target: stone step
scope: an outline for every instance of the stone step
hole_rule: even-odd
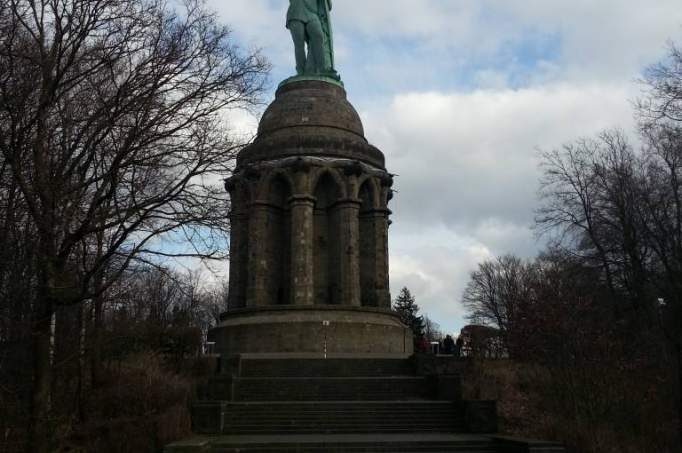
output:
[[[332,378],[328,377],[306,378],[239,378],[234,381],[233,388],[235,401],[333,401],[344,400],[367,401],[404,400],[435,397],[436,390],[425,377],[394,376],[392,377],[354,377]],[[213,397],[217,399],[227,399],[228,395],[224,395],[213,393]]]
[[[457,403],[428,401],[380,402],[343,402],[266,402],[258,403],[220,402],[195,404],[193,411],[194,430],[199,433],[208,434],[224,433],[228,434],[345,433],[398,432],[465,432],[462,409]]]
[[[307,359],[303,358],[293,359],[280,359],[269,358],[265,359],[241,359],[240,376],[245,377],[348,377],[411,376],[415,375],[414,363],[409,359],[401,358],[349,358]]]
[[[198,439],[169,446],[164,453],[263,453],[286,452],[321,453],[329,452],[346,453],[374,452],[411,453],[427,452],[432,453],[501,453],[502,449],[497,451],[495,442],[489,438],[467,435],[428,433],[396,434],[387,433],[367,434],[292,435],[269,435],[225,436],[213,438]]]
[[[438,445],[420,444],[421,445],[407,444],[403,445],[397,444],[382,444],[376,443],[372,444],[340,445],[323,443],[321,444],[305,446],[293,445],[260,445],[246,446],[242,445],[213,447],[209,450],[212,453],[283,453],[287,452],[306,453],[321,453],[325,452],[344,453],[370,453],[377,452],[400,453],[499,453],[499,450],[495,450],[491,445],[462,445],[442,444]]]
[[[281,427],[274,427],[265,431],[261,429],[237,428],[226,429],[224,432],[215,434],[250,435],[259,435],[266,434],[270,435],[305,434],[309,434],[313,435],[318,434],[322,435],[327,434],[361,434],[382,433],[399,434],[422,433],[458,433],[454,430],[448,430],[447,427],[439,428],[416,427],[412,429],[404,427],[375,427],[369,428],[362,426],[317,427],[293,427],[283,426]]]
[[[265,435],[261,434],[233,436],[229,435],[205,437],[195,437],[167,446],[163,453],[273,453],[278,452],[331,453],[378,452],[411,453],[425,452],[434,453],[515,453],[519,452],[546,453],[565,453],[566,449],[558,443],[500,436],[483,436],[467,434],[456,434],[417,432],[407,433],[339,434],[297,434]]]

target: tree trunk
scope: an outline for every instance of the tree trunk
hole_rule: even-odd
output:
[[[53,308],[48,293],[47,284],[43,281],[37,302],[32,329],[31,345],[33,360],[33,378],[31,408],[30,419],[29,423],[27,453],[47,453],[49,446],[49,423],[48,418],[50,407],[51,373],[51,356],[52,322]]]
[[[678,447],[682,447],[682,346],[682,342],[678,340],[676,347],[676,358],[677,362],[676,364],[677,384],[678,426]]]
[[[102,355],[101,351],[102,347],[101,331],[102,327],[102,308],[103,296],[100,294],[93,299],[93,323],[91,335],[92,348],[90,356],[91,376],[91,384],[94,389],[100,386],[102,382],[101,374],[102,362]]]
[[[103,309],[104,295],[102,290],[104,283],[104,278],[105,272],[104,268],[100,268],[97,272],[94,279],[93,286],[95,295],[92,301],[93,306],[92,327],[91,333],[92,337],[90,341],[92,347],[90,356],[91,376],[91,384],[93,388],[99,387],[102,382],[101,374],[102,364],[102,336],[101,332],[103,327]],[[103,253],[104,242],[103,233],[97,233],[97,252],[96,259],[99,261]]]
[[[86,370],[85,363],[85,337],[83,333],[85,324],[84,313],[84,306],[80,305],[78,307],[78,340],[77,344],[78,348],[77,361],[77,383],[76,392],[75,411],[77,418],[82,423],[85,419],[83,403],[83,391],[84,387],[83,383],[84,374]]]

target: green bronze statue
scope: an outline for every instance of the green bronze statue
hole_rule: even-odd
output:
[[[296,61],[296,69],[298,76],[316,76],[327,77],[340,80],[335,70],[334,65],[333,36],[330,15],[332,4],[331,0],[291,0],[287,14],[287,22],[286,26],[290,31],[294,42]]]

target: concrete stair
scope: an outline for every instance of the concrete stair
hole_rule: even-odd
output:
[[[354,433],[371,433],[452,432],[463,431],[463,422],[455,404],[448,402],[415,401],[411,402],[359,402],[355,403],[344,401],[343,402],[283,403],[268,402],[259,404],[249,403],[244,404],[232,403],[225,406],[223,434],[246,434],[269,433],[275,434]]]
[[[325,436],[323,440],[320,436],[291,436],[287,439],[268,436],[259,440],[234,437],[227,437],[213,442],[210,452],[231,453],[243,452],[254,453],[297,452],[307,453],[330,452],[345,452],[349,453],[362,452],[415,453],[419,452],[442,453],[446,452],[467,453],[495,453],[495,443],[489,439],[466,436],[450,436],[421,434],[413,436],[397,435],[361,435],[339,436]]]
[[[235,380],[235,390],[234,399],[238,401],[337,401],[341,400],[362,401],[411,400],[431,397],[431,391],[426,378],[414,376],[388,376],[386,377],[272,377],[241,377]]]

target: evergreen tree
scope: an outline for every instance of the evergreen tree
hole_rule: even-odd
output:
[[[394,301],[393,308],[398,314],[403,323],[412,329],[415,337],[420,337],[424,335],[424,321],[423,316],[418,316],[419,306],[416,304],[415,299],[407,287],[403,287],[400,293]]]

